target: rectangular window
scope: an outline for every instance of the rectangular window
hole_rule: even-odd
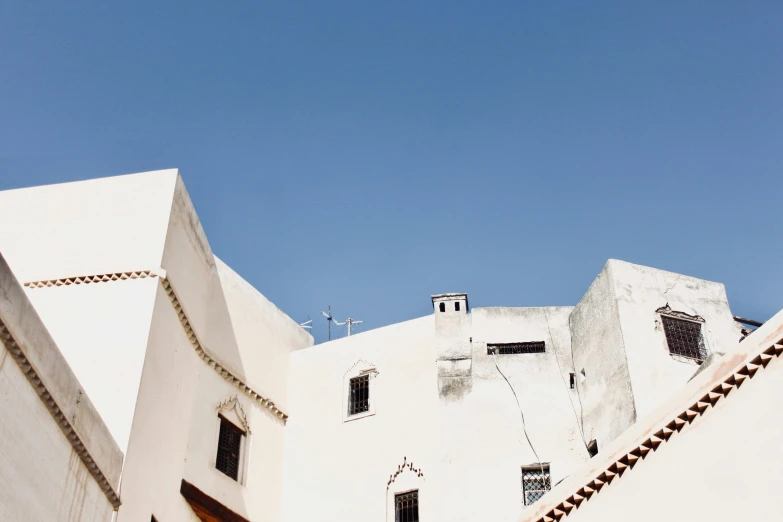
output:
[[[220,416],[220,428],[217,453],[216,462],[216,468],[223,473],[234,480],[238,480],[240,458],[240,454],[244,432],[229,421]]]
[[[363,375],[350,379],[349,402],[349,408],[348,415],[354,415],[369,411],[369,375]]]
[[[701,330],[701,323],[684,319],[680,319],[663,315],[661,317],[669,350],[671,354],[688,358],[701,362],[705,359],[707,355]]]
[[[541,341],[537,341],[535,342],[501,343],[487,344],[487,353],[491,354],[495,353],[499,355],[521,354],[540,353],[545,353],[545,342]]]
[[[418,490],[395,495],[395,522],[419,522],[418,497]]]
[[[524,505],[531,505],[542,497],[545,493],[551,489],[551,484],[549,464],[535,464],[528,466],[522,466],[522,480],[524,500]]]

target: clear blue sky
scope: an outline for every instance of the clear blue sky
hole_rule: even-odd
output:
[[[331,303],[335,316],[364,319],[363,330],[431,313],[430,293],[467,291],[472,306],[574,305],[608,258],[618,258],[726,283],[733,313],[766,320],[783,306],[783,2],[589,2],[526,0],[507,2],[123,2],[38,2],[3,0],[0,9],[0,189],[179,167],[215,252],[298,322],[314,318],[316,340],[325,340],[325,324],[318,313]]]

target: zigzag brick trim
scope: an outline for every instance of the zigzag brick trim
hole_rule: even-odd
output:
[[[175,311],[190,342],[199,357],[211,367],[226,380],[232,384],[256,402],[271,412],[285,423],[289,416],[283,412],[270,400],[262,396],[224,367],[212,356],[208,353],[198,339],[196,334],[169,280],[162,277],[161,283],[169,298]]]
[[[88,451],[66,416],[57,404],[17,343],[4,323],[0,320],[0,339],[7,348],[15,361],[35,390],[39,397],[55,420],[73,448],[116,511],[119,507],[121,502],[119,497]]]
[[[781,339],[754,356],[750,355],[708,393],[673,417],[670,421],[648,436],[636,447],[621,457],[544,515],[534,519],[535,522],[550,522],[559,521],[582,503],[590,498],[613,480],[635,466],[639,461],[644,459],[648,454],[657,450],[661,444],[667,441],[675,434],[699,417],[709,408],[725,397],[733,390],[739,388],[745,380],[753,378],[758,371],[766,367],[773,358],[778,357],[783,353],[783,339]]]
[[[199,341],[165,273],[165,269],[153,270],[121,272],[27,282],[23,286],[30,289],[60,286],[101,283],[130,279],[159,278],[174,308],[178,315],[185,332],[199,357],[212,367],[220,375],[265,408],[281,419],[285,423],[289,417],[273,404],[275,403],[259,394],[225,368],[212,356],[207,352]]]
[[[56,286],[64,286],[107,282],[131,279],[141,279],[149,277],[158,277],[158,274],[149,270],[144,271],[122,272],[74,277],[49,280],[34,281],[24,283],[24,287],[29,288],[40,288]]]

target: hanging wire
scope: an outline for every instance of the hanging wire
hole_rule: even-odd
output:
[[[576,423],[579,430],[581,439],[589,455],[590,451],[584,434],[583,427],[580,423],[580,420],[577,414],[566,383],[559,360],[548,317],[547,310],[544,308],[544,313],[547,325],[549,336],[553,349],[554,356],[557,364],[559,373],[565,389],[574,414]],[[577,386],[575,382],[575,388],[579,397],[578,384]],[[582,408],[580,399],[580,413]],[[573,351],[571,350],[572,358],[573,356]],[[576,372],[575,367],[574,370]]]
[[[492,351],[493,358],[496,368],[508,385],[512,392],[517,403],[521,418],[523,431],[526,439],[533,453],[541,468],[541,474],[544,475],[543,464],[535,449],[527,432],[523,411],[516,392],[514,388],[506,376],[498,366],[496,355],[496,350]]]
[[[576,382],[576,387],[577,395],[580,407],[580,430],[584,441],[584,433],[583,406],[581,400],[578,382]],[[570,349],[572,364],[575,373],[577,372],[575,362],[573,350],[573,343],[571,343]],[[573,316],[573,314],[569,316],[569,328],[572,332],[571,325],[571,319]],[[589,447],[588,452],[589,454]]]

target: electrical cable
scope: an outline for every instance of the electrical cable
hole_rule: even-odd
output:
[[[580,415],[581,431],[583,438],[583,443],[585,438],[584,435],[583,407],[579,390],[578,381],[576,385],[577,396],[579,401],[580,409]],[[573,343],[571,343],[570,350],[573,368],[576,373],[576,368],[574,355],[573,350]],[[570,331],[574,331],[571,327],[571,318],[573,317],[573,313],[569,317],[569,327]],[[589,454],[589,447],[588,452]]]
[[[551,329],[546,308],[544,309],[544,313],[547,325],[550,340],[552,344],[555,359],[557,364],[560,377],[565,389],[574,414],[576,423],[579,430],[581,439],[589,455],[590,451],[583,430],[583,426],[580,426],[579,418],[577,414],[565,381],[559,359],[557,355],[557,351]],[[579,391],[578,387],[575,382],[575,387],[578,396]],[[581,400],[580,402],[580,412],[581,410]],[[576,372],[575,367],[574,370]]]
[[[521,418],[523,431],[530,447],[536,459],[541,467],[541,473],[544,475],[543,463],[541,461],[531,441],[526,429],[526,425],[523,412],[517,394],[512,385],[506,376],[498,366],[495,349],[492,352],[493,358],[496,368],[507,383],[512,392],[517,403]]]

